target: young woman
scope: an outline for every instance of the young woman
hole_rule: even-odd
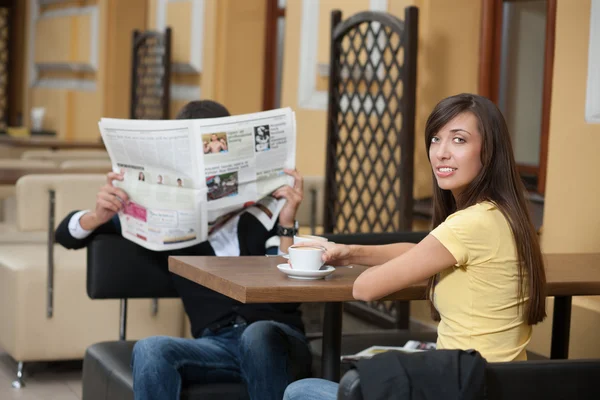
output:
[[[441,100],[427,119],[425,132],[428,155],[435,180],[434,195],[433,231],[418,244],[400,243],[382,246],[361,246],[326,243],[325,263],[336,265],[355,264],[374,265],[358,277],[354,284],[353,294],[356,299],[369,301],[380,298],[428,278],[428,292],[434,318],[439,321],[437,349],[476,349],[488,362],[526,360],[526,347],[531,337],[531,326],[545,319],[545,272],[537,235],[528,213],[522,184],[515,165],[510,136],[503,116],[491,100],[473,94],[461,94]],[[336,399],[337,383],[317,379],[306,379],[288,386],[283,400]]]

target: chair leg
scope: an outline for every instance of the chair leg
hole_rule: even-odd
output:
[[[152,299],[151,308],[151,314],[153,317],[157,316],[158,312],[158,298],[154,298]]]
[[[125,298],[120,300],[120,314],[119,335],[119,340],[126,340],[126,335],[127,313],[127,299]]]
[[[25,387],[25,383],[23,379],[23,375],[24,363],[22,362],[18,362],[17,376],[16,380],[12,382],[12,387],[16,389],[20,389],[24,387]]]
[[[311,189],[310,192],[311,203],[310,201],[311,208],[310,227],[311,236],[312,235],[316,235],[316,226],[317,204],[317,190],[315,189]]]
[[[47,287],[46,291],[47,297],[47,305],[46,314],[47,318],[52,318],[54,309],[54,236],[55,212],[55,190],[49,190],[49,203],[48,226],[48,240],[47,263]]]

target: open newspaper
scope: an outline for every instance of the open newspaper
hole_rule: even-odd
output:
[[[269,195],[280,186],[293,183],[293,179],[283,172],[284,168],[295,168],[296,139],[295,116],[290,108],[221,118],[188,120],[131,120],[102,118],[99,127],[115,172],[124,171],[124,181],[114,183],[128,194],[130,200],[119,214],[123,236],[151,250],[171,250],[190,246],[204,241],[217,229],[238,213],[244,211],[252,213],[268,230],[272,229],[284,203],[284,199],[277,200]]]

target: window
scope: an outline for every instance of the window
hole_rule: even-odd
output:
[[[585,115],[586,122],[591,123],[600,123],[600,0],[592,0],[591,4],[590,23],[590,32],[588,58],[588,66],[587,89]]]

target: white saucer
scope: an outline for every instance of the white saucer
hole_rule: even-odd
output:
[[[286,263],[277,265],[277,268],[291,278],[298,279],[311,280],[322,279],[335,271],[335,268],[332,266],[324,266],[319,270],[314,271],[312,270],[298,270],[290,268],[289,264]]]

